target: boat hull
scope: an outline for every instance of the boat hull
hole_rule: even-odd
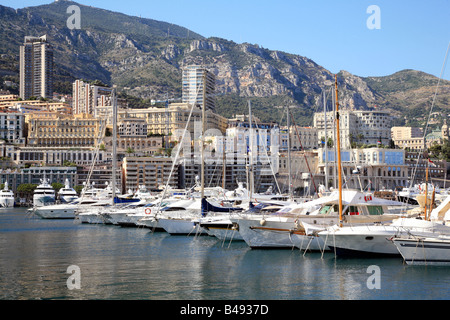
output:
[[[198,221],[188,218],[184,219],[180,218],[162,218],[157,220],[158,226],[162,228],[171,235],[190,235],[194,236],[199,235],[208,235],[207,231],[199,226]]]
[[[10,208],[14,207],[15,202],[14,198],[9,199],[7,198],[0,200],[0,208]]]
[[[360,256],[367,255],[389,255],[398,256],[399,254],[395,246],[390,239],[395,233],[388,231],[380,231],[378,232],[369,232],[362,234],[338,234],[340,233],[329,234],[327,238],[321,236],[327,246],[338,255]]]
[[[76,215],[75,212],[75,208],[53,208],[49,206],[44,206],[42,207],[36,208],[34,212],[35,214],[43,219],[75,219]]]
[[[295,247],[295,243],[293,241],[292,235],[295,231],[294,228],[294,222],[278,221],[273,221],[262,223],[262,220],[248,219],[242,219],[235,221],[239,226],[239,232],[247,245],[253,249],[261,249],[282,248],[291,249]]]
[[[450,241],[448,240],[444,241],[439,239],[400,239],[394,239],[393,242],[406,263],[409,265],[450,265]]]
[[[229,220],[228,221],[206,222],[200,224],[200,226],[206,230],[210,236],[213,236],[223,241],[245,241],[241,235],[234,224]]]
[[[80,214],[76,216],[78,217],[78,219],[82,222],[80,223],[93,224],[104,224],[104,218],[99,214]]]

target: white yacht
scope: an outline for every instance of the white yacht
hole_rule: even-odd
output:
[[[8,189],[8,184],[9,183],[5,182],[4,187],[4,189],[0,190],[0,208],[7,208],[14,207],[15,200],[13,191]]]
[[[407,236],[409,237],[394,238],[393,242],[396,247],[407,265],[442,265],[446,266],[450,265],[450,237],[441,236],[435,237],[429,237]]]
[[[443,202],[430,213],[430,217],[426,219],[419,217],[399,217],[388,224],[380,225],[361,225],[363,226],[348,225],[341,227],[336,225],[324,231],[318,233],[319,237],[323,239],[328,239],[327,244],[330,249],[341,255],[399,255],[398,251],[391,239],[398,237],[405,237],[411,235],[419,237],[427,237],[450,236],[450,228],[447,224],[450,220],[450,198],[448,198]]]
[[[43,178],[45,179],[41,179],[41,183],[37,187],[34,192],[33,197],[33,205],[34,207],[38,207],[55,204],[56,200],[55,190],[53,188],[50,184],[48,180],[49,179]]]
[[[239,232],[250,247],[255,248],[290,248],[297,247],[302,250],[323,250],[324,244],[323,240],[314,235],[318,230],[323,230],[334,225],[339,222],[338,204],[340,195],[335,190],[331,195],[300,204],[295,203],[286,206],[270,214],[258,214],[242,215],[238,218],[230,219],[239,227]],[[399,216],[391,213],[390,206],[404,207],[404,203],[375,198],[368,193],[364,193],[354,190],[343,190],[343,197],[345,220],[349,223],[355,224],[391,221]]]
[[[128,204],[124,204],[120,206],[116,206],[108,207],[108,210],[103,210],[100,214],[103,216],[104,220],[109,222],[115,225],[120,225],[121,222],[124,226],[128,222],[127,215],[130,214],[134,214],[139,211],[143,211],[141,209],[149,206],[149,203],[145,200],[139,200],[141,201]]]
[[[442,235],[446,235],[450,236],[450,227],[446,226],[439,222],[428,221],[423,219],[411,218],[398,218],[391,223],[386,225],[376,225],[346,226],[342,227],[336,226],[331,227],[325,231],[319,232],[319,237],[326,241],[326,244],[330,250],[334,251],[337,255],[354,256],[381,255],[400,255],[392,240],[394,237],[404,237],[410,235],[425,237],[436,237]]]
[[[147,189],[145,185],[139,185],[138,190],[134,193],[133,197],[142,200],[146,200],[155,199],[155,195],[154,197],[148,189]]]
[[[162,209],[161,212],[156,213],[156,217],[149,217],[142,220],[156,220],[157,226],[164,229],[168,233],[172,235],[207,235],[206,231],[198,225],[199,219],[200,219],[201,203],[200,199],[193,199],[181,200],[169,205]]]
[[[79,208],[76,213],[76,219],[83,223],[96,224],[100,224],[111,223],[101,214],[105,208],[112,206],[112,199],[98,199],[96,202],[85,207]]]
[[[65,186],[59,190],[58,195],[58,199],[60,202],[61,203],[69,203],[73,201],[78,199],[78,195],[76,191],[71,187],[68,179],[66,179],[65,184]]]
[[[57,204],[39,207],[37,207],[32,210],[35,214],[43,219],[75,219],[80,211],[87,209],[103,200],[88,198],[86,198],[81,198],[68,203]]]

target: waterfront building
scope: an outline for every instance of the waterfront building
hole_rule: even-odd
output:
[[[417,151],[424,150],[425,148],[425,141],[423,132],[423,128],[413,127],[391,127],[391,137],[393,142],[395,146],[399,148]]]
[[[318,128],[309,127],[291,126],[289,129],[289,135],[291,150],[300,150],[298,151],[316,149],[319,147],[318,142]],[[287,150],[288,146],[288,130],[285,126],[280,128],[280,150]]]
[[[19,112],[6,110],[0,110],[0,138],[12,144],[25,145],[25,138],[23,133],[24,123],[25,122],[23,114]]]
[[[373,190],[394,189],[401,186],[405,187],[409,185],[409,177],[408,166],[405,159],[405,150],[377,148],[366,148],[362,149],[355,149],[347,150],[343,149],[341,152],[342,172],[344,176],[344,183],[346,188],[367,189]],[[338,175],[336,171],[335,151],[329,149],[327,154],[324,149],[320,149],[319,154],[319,173],[325,177],[325,170],[328,169],[327,175],[328,185],[336,187]]]
[[[426,169],[428,166],[428,181],[434,185],[438,186],[442,188],[448,188],[450,184],[446,183],[447,175],[447,169],[448,165],[447,161],[443,160],[433,159],[431,164],[423,155],[422,152],[412,151],[407,151],[405,155],[406,164],[408,167],[408,176],[414,179],[414,184],[420,183],[424,183],[426,180]]]
[[[129,154],[137,155],[152,156],[161,153],[164,147],[164,136],[135,137],[137,136],[119,136],[117,139],[117,150],[118,154],[123,155]],[[106,150],[111,151],[112,149],[112,137],[106,137],[102,140]]]
[[[241,154],[247,154],[247,153],[252,145],[254,149],[255,155],[261,156],[270,155],[271,149],[275,147],[276,148],[275,152],[279,152],[280,134],[280,129],[277,123],[271,122],[262,123],[254,120],[252,126],[252,132],[250,132],[250,126],[248,121],[244,121],[246,117],[237,117],[234,119],[230,119],[226,133],[227,139],[232,139],[234,146],[233,150]],[[250,136],[252,136],[253,141],[250,141]]]
[[[18,186],[22,184],[34,184],[39,185],[41,181],[44,177],[49,180],[50,183],[59,183],[64,184],[67,178],[72,186],[78,185],[77,167],[62,167],[54,166],[48,167],[44,166],[42,167],[33,167],[18,169],[0,169],[0,180],[3,182],[7,181],[11,190],[16,191]]]
[[[76,80],[73,84],[73,91],[72,104],[73,114],[91,114],[97,116],[102,116],[105,112],[104,107],[112,107],[111,96],[113,89],[105,86],[101,86],[88,83],[81,80]],[[109,108],[105,109],[109,111]]]
[[[84,185],[89,182],[89,186],[90,185],[96,188],[104,189],[105,188],[112,183],[112,171],[111,158],[107,159],[109,160],[105,160],[100,163],[92,163],[79,165],[76,167],[77,171],[78,185]],[[123,187],[123,179],[120,167],[121,167],[120,161],[117,166],[116,177],[117,188],[123,193],[126,191]]]
[[[205,90],[206,100],[206,108],[215,111],[215,75],[209,71],[204,67],[196,65],[190,65],[184,67],[182,73],[182,101],[183,103],[200,105],[198,106],[203,107],[203,96]]]
[[[221,161],[221,158],[214,161],[209,161],[204,165],[205,175],[205,187],[223,187],[227,190],[235,190],[242,182],[248,189],[250,180],[249,173],[254,175],[254,192],[260,193],[265,192],[270,188],[276,192],[277,188],[276,180],[275,176],[270,169],[267,164],[255,163],[251,172],[247,164],[236,161]],[[183,158],[179,160],[180,165],[178,173],[179,187],[189,189],[199,182],[201,177],[201,164],[189,158]],[[224,170],[223,163],[225,163],[225,173]]]
[[[145,185],[150,190],[162,190],[166,185],[168,181],[171,188],[178,188],[178,165],[175,166],[174,171],[170,177],[173,163],[171,158],[159,157],[140,157],[128,156],[123,159],[122,165],[123,185],[123,190],[136,190],[139,185]]]
[[[30,114],[28,126],[28,146],[58,147],[71,147],[75,148],[82,147],[93,147],[97,145],[101,134],[102,120],[87,114],[79,114],[71,116],[56,113],[48,114],[44,117],[40,114]]]
[[[202,118],[202,109],[198,107],[191,108],[193,106],[186,103],[172,103],[166,108],[159,108],[153,107],[145,109],[135,109],[119,110],[119,119],[131,117],[145,119],[147,123],[147,134],[173,135],[177,131],[184,130],[187,123],[187,128],[192,140],[196,134],[196,122],[201,124]],[[228,122],[226,118],[219,115],[210,110],[206,110],[206,129],[218,129],[222,134],[226,133]],[[192,109],[192,115],[188,124],[188,120]]]
[[[19,111],[25,114],[28,113],[40,111],[48,111],[59,112],[67,114],[72,114],[72,109],[68,103],[62,102],[55,102],[36,100],[18,100],[12,96],[6,96],[9,98],[0,99],[0,109],[4,109],[15,110]],[[0,98],[3,97],[5,96],[0,96]]]
[[[393,117],[386,111],[374,111],[352,110],[342,110],[340,113],[340,135],[342,148],[349,149],[353,143],[364,145],[389,145],[391,140],[391,130]],[[314,114],[314,127],[318,129],[318,145],[330,139],[335,142],[334,131],[335,116],[334,112],[327,112],[326,115],[322,112]],[[327,131],[325,135],[325,116],[327,121]]]
[[[78,165],[89,165],[93,163],[93,161],[100,163],[106,162],[111,157],[106,151],[102,150],[97,151],[93,148],[87,147],[59,147],[27,146],[16,149],[12,157],[17,165],[38,166],[44,165],[57,166],[62,166],[68,163]]]
[[[20,47],[20,97],[24,100],[26,100],[33,96],[36,97],[49,98],[53,98],[54,67],[53,58],[53,48],[47,40],[47,35],[40,37],[25,36],[24,45]]]

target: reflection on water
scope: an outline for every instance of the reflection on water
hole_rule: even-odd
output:
[[[450,278],[447,268],[404,266],[400,258],[378,259],[336,259],[333,253],[311,253],[304,255],[299,250],[251,250],[242,242],[233,242],[230,246],[210,237],[200,237],[170,236],[165,233],[152,233],[147,229],[124,228],[100,225],[83,225],[71,220],[44,220],[28,217],[23,210],[15,209],[9,212],[1,212],[0,220],[0,299],[125,299],[178,300],[287,300],[306,299],[310,300],[335,299],[449,299]],[[81,272],[81,290],[71,290],[67,288],[66,282],[70,275],[65,272],[70,265],[79,265]],[[381,273],[381,290],[369,290],[366,284],[369,274],[366,269],[372,265],[380,266]]]

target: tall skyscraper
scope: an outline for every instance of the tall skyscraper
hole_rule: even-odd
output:
[[[72,108],[73,114],[92,114],[99,117],[102,111],[100,109],[106,108],[107,109],[112,106],[111,100],[112,88],[90,84],[85,82],[81,80],[76,80],[73,84],[73,95]]]
[[[206,92],[206,108],[215,111],[215,75],[202,66],[192,65],[183,68],[182,83],[182,102],[184,103],[197,104],[203,107],[203,90],[205,86]],[[204,74],[205,76],[206,81],[204,81]]]
[[[47,42],[47,35],[40,37],[25,36],[24,45],[20,47],[20,97],[25,100],[33,96],[52,99],[53,95],[54,68],[53,59],[53,49],[50,43]]]

